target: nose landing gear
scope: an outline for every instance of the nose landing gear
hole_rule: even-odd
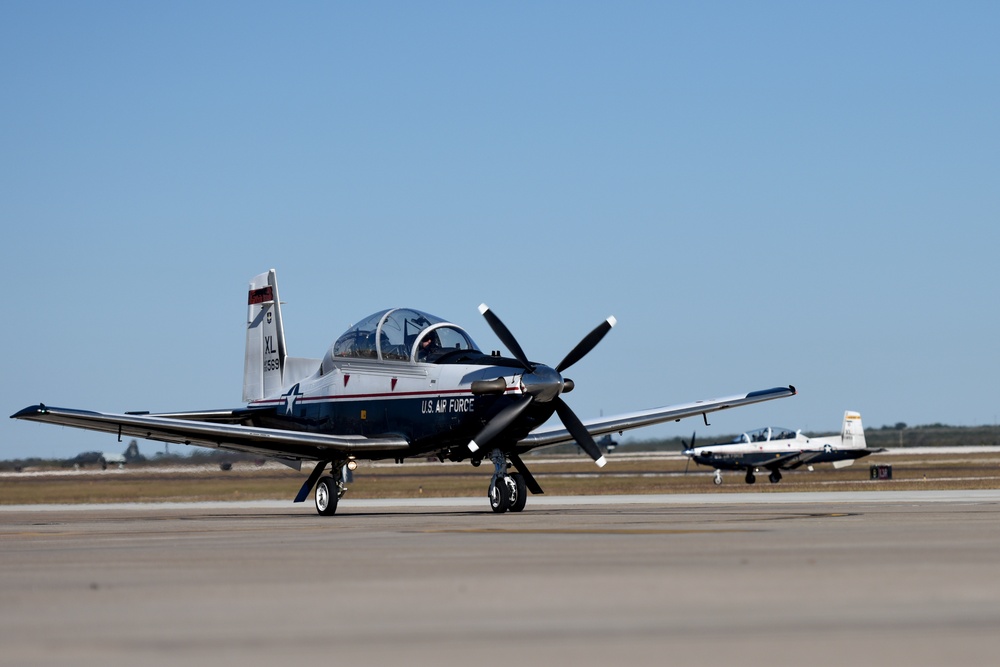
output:
[[[491,508],[495,513],[514,512],[519,512],[524,509],[527,497],[527,486],[524,476],[519,473],[508,474],[508,464],[506,455],[499,448],[491,451],[490,457],[495,467],[495,471],[490,483],[488,494]]]

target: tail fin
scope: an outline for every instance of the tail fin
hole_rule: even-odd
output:
[[[860,412],[846,411],[844,417],[842,432],[842,448],[847,449],[866,449],[866,444]]]
[[[282,386],[282,377],[287,354],[281,317],[275,271],[272,269],[255,277],[249,283],[247,329],[243,400],[247,402],[278,394]]]

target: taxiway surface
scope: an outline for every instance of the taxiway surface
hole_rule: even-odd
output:
[[[848,494],[755,494],[531,499],[523,514],[492,515],[484,500],[344,502],[337,517],[318,518],[310,507],[270,503],[66,508],[21,507],[0,509],[0,641],[3,664],[144,665],[221,662],[248,665],[312,663],[363,665],[576,664],[993,665],[1000,650],[1000,491]]]

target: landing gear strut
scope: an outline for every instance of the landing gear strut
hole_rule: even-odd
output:
[[[490,483],[488,494],[491,508],[495,513],[503,513],[507,511],[519,512],[524,509],[527,497],[527,485],[524,476],[519,473],[508,474],[508,463],[506,454],[499,449],[493,449],[490,454],[490,458],[494,465],[495,471]]]

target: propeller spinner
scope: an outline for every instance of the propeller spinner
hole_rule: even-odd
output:
[[[478,308],[493,331],[524,369],[521,381],[523,396],[506,407],[490,420],[469,444],[469,450],[476,452],[509,426],[535,401],[545,403],[554,401],[556,413],[573,438],[599,466],[604,467],[606,461],[595,441],[581,421],[559,395],[573,389],[572,380],[562,378],[561,373],[580,360],[593,349],[616,323],[616,319],[612,316],[600,324],[579,342],[555,368],[530,362],[514,336],[485,303]]]

